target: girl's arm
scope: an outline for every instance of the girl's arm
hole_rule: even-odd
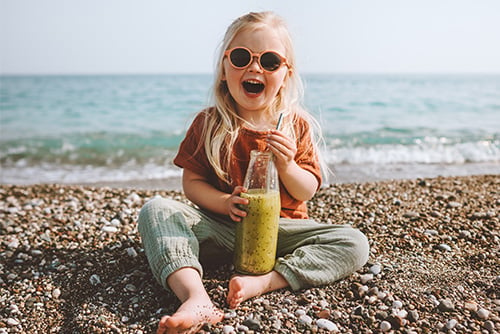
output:
[[[281,181],[291,196],[298,200],[305,201],[310,200],[314,195],[319,186],[317,178],[310,172],[301,168],[295,161],[294,158],[297,152],[297,148],[295,142],[286,136],[280,131],[276,130],[272,130],[268,137],[268,148],[272,151],[276,158],[275,163]]]
[[[240,193],[247,191],[241,186],[235,187],[232,194],[225,193],[217,189],[213,186],[202,176],[193,172],[188,169],[183,169],[182,183],[184,192],[187,198],[195,204],[202,208],[218,214],[227,215],[234,221],[240,221],[247,213],[238,207],[239,204],[246,205],[248,204],[248,200],[239,196]]]

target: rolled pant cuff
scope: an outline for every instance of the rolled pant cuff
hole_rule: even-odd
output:
[[[201,278],[203,275],[203,270],[201,264],[195,259],[181,259],[176,261],[169,263],[165,266],[163,268],[160,272],[159,279],[160,277],[160,284],[167,290],[171,290],[167,283],[167,278],[173,273],[178,270],[182,268],[189,267],[193,268],[197,270]]]
[[[292,290],[296,291],[302,288],[302,286],[300,282],[297,278],[294,272],[289,269],[285,264],[278,262],[275,265],[274,270],[283,276],[283,278],[287,281],[289,285]]]

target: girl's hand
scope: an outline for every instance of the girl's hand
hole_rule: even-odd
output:
[[[276,159],[275,162],[278,171],[282,170],[286,170],[290,164],[294,163],[294,159],[297,152],[297,147],[295,141],[288,137],[282,132],[278,130],[272,129],[267,138],[267,143],[270,150],[274,155]]]
[[[247,215],[246,211],[242,210],[239,205],[248,205],[249,201],[246,199],[239,196],[240,193],[248,191],[242,186],[236,186],[233,191],[226,201],[226,203],[228,210],[228,214],[231,219],[236,222],[242,221],[240,220]]]

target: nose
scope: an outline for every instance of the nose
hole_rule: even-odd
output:
[[[259,61],[259,57],[255,56],[252,56],[252,59],[249,65],[248,66],[247,70],[253,72],[263,72],[263,70],[260,65]]]

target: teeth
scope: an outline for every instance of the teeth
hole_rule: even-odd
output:
[[[261,84],[261,82],[256,80],[247,80],[246,82],[250,83],[251,84]]]

